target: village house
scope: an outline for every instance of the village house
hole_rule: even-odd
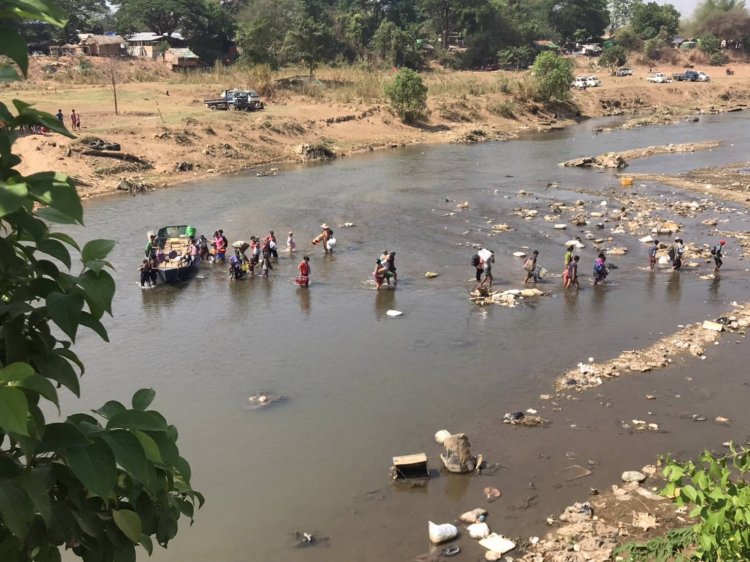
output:
[[[90,56],[112,57],[119,56],[125,53],[125,42],[123,38],[118,35],[94,35],[92,34],[83,39],[80,44],[84,53]]]
[[[180,33],[174,32],[168,35],[162,35],[152,32],[140,32],[127,37],[126,41],[127,45],[127,51],[130,56],[140,58],[148,58],[155,59],[163,54],[167,47],[184,47],[186,42]]]
[[[198,56],[189,48],[169,48],[162,54],[162,59],[166,64],[170,64],[173,71],[195,69],[201,67],[203,64]]]

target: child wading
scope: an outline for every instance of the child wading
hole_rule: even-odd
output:
[[[649,269],[653,270],[657,262],[657,256],[656,258],[658,247],[659,249],[659,244],[658,240],[653,240],[653,246],[650,247],[648,251],[649,261]]]
[[[569,245],[566,252],[564,256],[564,267],[562,277],[564,287],[568,288],[568,282],[569,266],[573,259],[574,245]]]
[[[594,285],[602,283],[607,276],[608,272],[606,265],[606,258],[603,253],[599,253],[594,265],[593,273],[594,281]]]
[[[566,269],[565,284],[565,290],[574,285],[577,290],[580,288],[578,279],[577,274],[578,263],[580,259],[579,255],[575,255],[569,263]]]

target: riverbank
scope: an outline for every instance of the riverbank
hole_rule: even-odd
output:
[[[149,75],[151,82],[126,82],[117,87],[119,115],[114,115],[111,86],[103,82],[88,85],[61,83],[48,76],[49,61],[33,60],[30,81],[3,89],[3,98],[22,98],[53,114],[59,109],[67,116],[73,108],[82,116],[82,130],[73,142],[58,135],[30,135],[20,138],[15,147],[23,158],[22,170],[31,173],[52,168],[74,177],[84,198],[111,193],[119,188],[132,190],[160,188],[221,173],[235,173],[252,167],[270,175],[279,164],[329,157],[340,157],[379,149],[430,143],[469,143],[513,139],[528,131],[545,131],[571,126],[580,116],[632,115],[631,126],[674,122],[701,114],[743,109],[750,99],[750,65],[736,65],[734,76],[720,75],[717,67],[710,83],[650,84],[645,79],[648,67],[633,67],[634,76],[612,77],[585,58],[577,59],[577,73],[599,74],[604,86],[573,92],[572,105],[547,108],[529,99],[527,73],[507,72],[451,72],[437,69],[423,75],[429,90],[429,120],[417,126],[406,126],[395,117],[382,97],[382,86],[391,75],[330,69],[321,70],[313,82],[287,77],[272,79],[250,74],[209,74],[194,76]],[[270,92],[264,111],[249,113],[209,111],[201,101],[232,85],[252,87],[262,82]],[[80,141],[92,136],[121,146],[120,152],[92,151]],[[669,73],[680,69],[663,67],[657,70]],[[130,74],[146,71],[129,69]]]

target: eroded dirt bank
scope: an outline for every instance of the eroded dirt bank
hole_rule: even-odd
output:
[[[224,78],[206,75],[196,82],[165,76],[158,82],[130,82],[118,86],[118,115],[114,115],[111,88],[101,85],[62,85],[46,79],[43,61],[33,61],[31,81],[2,90],[2,99],[19,98],[35,102],[39,108],[55,114],[61,108],[68,122],[71,108],[82,116],[82,129],[72,141],[57,135],[27,135],[15,145],[23,158],[23,171],[60,170],[75,178],[84,197],[126,190],[154,189],[217,174],[259,167],[259,173],[272,173],[275,164],[350,155],[358,152],[421,143],[472,143],[515,138],[524,131],[556,129],[574,124],[580,116],[632,115],[630,126],[672,123],[707,113],[742,110],[750,99],[750,66],[737,64],[735,76],[715,76],[712,83],[649,84],[645,80],[648,69],[635,67],[634,76],[618,78],[597,70],[604,82],[603,87],[573,92],[573,106],[545,107],[527,98],[520,85],[526,79],[522,73],[432,72],[424,75],[430,89],[428,121],[414,127],[400,123],[376,89],[362,94],[353,81],[343,93],[340,85],[349,82],[336,76],[328,80],[321,74],[320,87],[314,91],[277,88],[260,113],[208,111],[202,101],[231,86]],[[91,137],[120,145],[120,151],[92,150]],[[577,71],[591,73],[591,68],[584,66]]]

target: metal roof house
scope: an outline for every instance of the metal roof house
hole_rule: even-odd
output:
[[[175,47],[184,47],[186,42],[183,36],[178,31],[167,35],[162,35],[152,32],[140,32],[126,37],[127,51],[130,56],[142,58],[150,58],[154,59],[161,55],[165,51],[164,46]]]

